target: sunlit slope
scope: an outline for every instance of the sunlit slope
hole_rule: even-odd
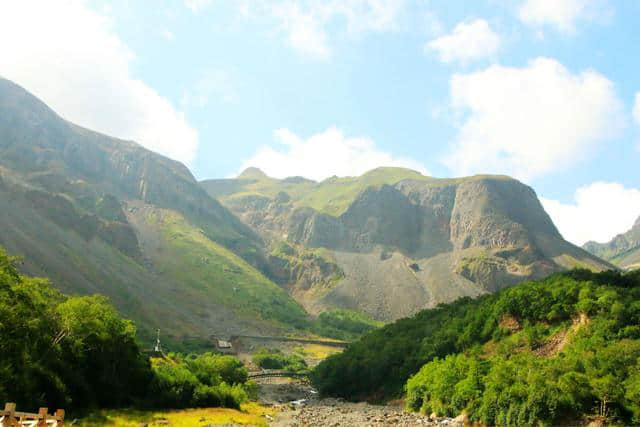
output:
[[[242,332],[286,332],[305,323],[307,313],[261,271],[268,271],[262,239],[201,188],[185,166],[145,149],[133,142],[115,139],[76,126],[60,118],[44,104],[23,89],[0,78],[0,209],[0,245],[28,260],[21,266],[27,273],[50,276],[55,285],[66,292],[107,294],[124,314],[136,320],[147,336],[158,328],[177,339],[187,336],[205,338],[214,333],[223,335]]]
[[[139,233],[141,248],[150,261],[151,268],[159,275],[170,278],[180,285],[167,300],[172,304],[187,309],[209,324],[212,331],[218,334],[262,329],[266,331],[278,325],[291,325],[303,327],[306,321],[306,314],[300,305],[295,302],[278,286],[268,279],[258,270],[233,252],[208,238],[204,232],[187,221],[185,217],[177,212],[143,205],[133,205],[129,206],[129,219]],[[253,319],[253,325],[238,325],[238,316],[246,322]]]

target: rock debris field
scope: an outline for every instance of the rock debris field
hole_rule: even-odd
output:
[[[306,384],[295,382],[276,384],[261,384],[261,399],[264,404],[271,404],[280,410],[276,418],[267,420],[270,426],[279,427],[312,427],[321,426],[336,427],[347,426],[352,427],[361,426],[434,426],[464,427],[463,419],[441,418],[431,418],[415,413],[408,413],[403,411],[402,407],[393,406],[373,405],[365,403],[354,403],[346,402],[341,399],[325,398],[319,398],[316,392]]]

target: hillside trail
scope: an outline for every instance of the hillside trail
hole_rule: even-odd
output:
[[[276,427],[338,427],[347,426],[351,427],[370,426],[438,426],[461,427],[465,424],[460,420],[447,418],[434,419],[415,413],[404,412],[402,406],[378,405],[372,405],[364,402],[356,403],[347,402],[341,399],[327,398],[320,398],[315,390],[307,384],[301,381],[280,378],[267,381],[260,384],[260,402],[265,405],[272,406],[278,409],[278,415],[273,419],[268,419],[269,426]]]

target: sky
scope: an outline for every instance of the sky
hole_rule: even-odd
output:
[[[438,178],[486,173],[510,175],[533,187],[564,237],[579,246],[589,240],[604,242],[629,229],[640,215],[640,63],[639,1],[635,0],[251,0],[98,1],[92,0],[0,0],[0,75],[27,88],[65,118],[83,126],[135,142],[188,165],[197,179],[233,177],[248,166],[257,166],[273,177],[300,176],[320,180],[333,176],[354,176],[381,165],[407,167]]]

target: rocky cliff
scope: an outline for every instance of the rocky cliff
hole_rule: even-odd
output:
[[[414,171],[394,168],[380,168],[356,178],[332,178],[319,183],[302,179],[275,180],[252,168],[236,179],[207,181],[200,183],[211,195],[218,198],[270,244],[272,251],[270,261],[285,270],[287,265],[304,265],[310,252],[322,257],[325,263],[334,266],[329,270],[316,269],[312,277],[301,282],[295,274],[281,274],[280,281],[309,311],[318,312],[333,307],[365,311],[378,320],[391,320],[464,296],[476,296],[555,272],[578,266],[599,269],[611,268],[609,264],[563,240],[531,188],[513,179],[502,176],[478,176],[456,179],[437,179],[423,176]],[[289,248],[287,255],[280,249],[285,245]]]

